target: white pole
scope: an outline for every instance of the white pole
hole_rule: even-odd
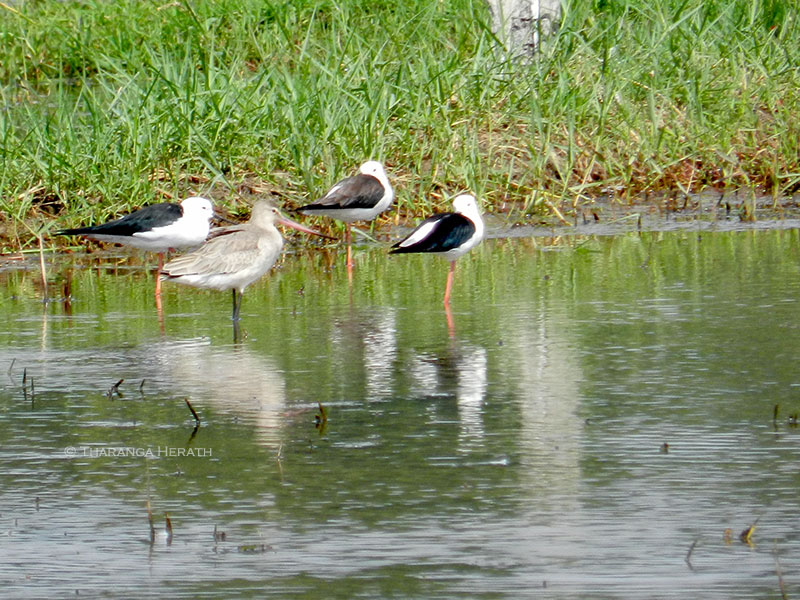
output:
[[[548,35],[556,29],[561,18],[561,0],[487,0],[492,14],[492,30],[504,46],[504,50],[513,58],[525,61],[533,60],[538,50],[540,41],[540,35]]]

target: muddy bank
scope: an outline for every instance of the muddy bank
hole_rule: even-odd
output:
[[[698,194],[646,198],[630,204],[623,204],[607,196],[588,201],[575,208],[564,206],[532,225],[510,206],[500,207],[499,212],[484,212],[488,238],[560,237],[581,236],[606,236],[637,232],[665,232],[685,230],[704,231],[733,231],[789,229],[800,228],[800,194],[776,199],[767,195],[754,196],[750,191],[730,192],[709,191]],[[0,270],[39,267],[39,251],[32,248],[21,251],[0,254]],[[131,257],[131,250],[88,241],[86,254],[107,259]],[[373,234],[382,244],[404,236],[415,225],[415,221],[397,226],[384,226]],[[50,240],[44,239],[45,255],[82,252],[73,250],[66,251]],[[299,246],[290,242],[287,249],[320,248],[301,241]],[[365,237],[355,235],[356,243],[371,244]],[[330,248],[336,246],[335,242],[325,247]]]
[[[533,237],[614,235],[637,231],[649,232],[686,230],[709,231],[731,231],[789,229],[800,227],[800,194],[776,199],[767,195],[755,195],[750,191],[726,192],[713,190],[695,194],[673,194],[641,199],[629,204],[623,204],[609,197],[596,198],[574,209],[561,211],[536,225],[509,225],[498,215],[486,215],[490,237]]]

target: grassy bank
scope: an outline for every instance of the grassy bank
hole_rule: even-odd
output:
[[[97,221],[150,202],[201,192],[232,208],[252,194],[275,194],[287,207],[308,200],[368,157],[384,160],[397,188],[400,218],[444,207],[455,192],[469,188],[483,199],[486,210],[509,213],[513,220],[537,221],[556,211],[566,215],[598,195],[612,193],[623,203],[644,192],[697,190],[710,186],[762,186],[777,197],[800,187],[800,96],[800,30],[796,8],[787,0],[676,0],[571,2],[558,33],[546,46],[538,63],[526,67],[510,65],[496,52],[484,0],[361,2],[350,0],[298,0],[270,3],[258,0],[85,2],[0,2],[0,36],[4,55],[0,65],[0,202],[4,248],[32,246],[35,232],[58,226]]]

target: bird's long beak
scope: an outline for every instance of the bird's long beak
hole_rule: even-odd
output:
[[[318,236],[329,239],[337,239],[330,236],[321,233],[285,217],[281,215],[281,216],[276,219],[276,222],[280,224],[297,230],[305,233]]]

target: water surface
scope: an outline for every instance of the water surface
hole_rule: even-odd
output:
[[[441,306],[447,264],[427,256],[388,257],[382,248],[359,249],[352,283],[348,282],[342,252],[288,253],[274,274],[247,290],[242,309],[243,341],[233,344],[229,295],[166,285],[162,319],[154,308],[152,280],[134,258],[51,258],[48,269],[52,301],[45,304],[36,268],[0,271],[0,586],[12,597],[103,596],[165,597],[680,598],[780,597],[781,579],[791,597],[800,553],[800,432],[791,421],[800,410],[798,371],[798,231],[684,232],[489,240],[459,264],[450,315]],[[749,545],[738,534],[758,520]],[[147,502],[158,531],[150,542]],[[171,544],[163,533],[166,513],[173,526]],[[197,428],[185,400],[201,417]],[[329,418],[320,429],[320,404]]]

